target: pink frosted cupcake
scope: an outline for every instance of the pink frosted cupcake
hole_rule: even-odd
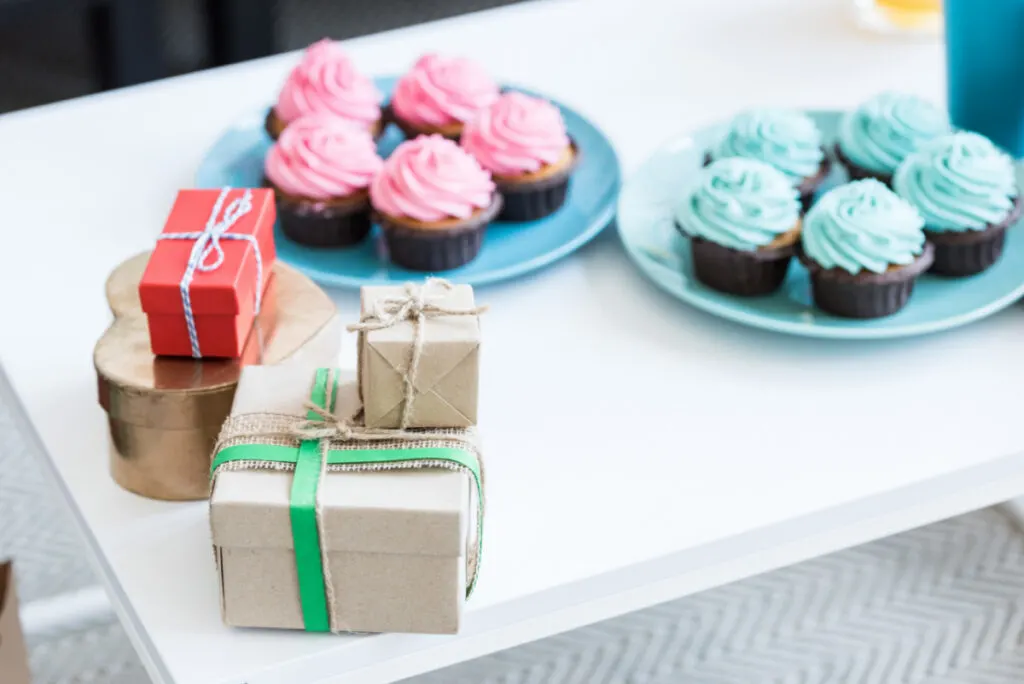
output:
[[[478,112],[499,98],[499,87],[481,66],[469,59],[444,57],[434,54],[429,54],[420,58],[408,73],[401,77],[396,86],[390,105],[392,118],[409,138],[424,134],[439,134],[450,139],[459,139],[465,123],[474,119]]]
[[[372,181],[383,167],[383,160],[378,156],[375,143],[367,131],[352,123],[327,114],[311,114],[300,118],[286,128],[266,156],[264,171],[268,186],[274,188],[281,227],[286,236],[297,243],[320,247],[351,246],[366,237],[371,227],[369,188]]]
[[[471,156],[452,141],[437,134],[408,140],[397,147],[371,185],[370,196],[387,244],[391,260],[396,264],[412,270],[434,272],[456,268],[474,259],[481,248],[485,229],[501,209],[501,200],[489,173]]]
[[[505,94],[466,125],[461,140],[462,146],[476,158],[485,169],[489,170],[504,199],[504,205],[498,220],[527,221],[543,218],[561,207],[566,199],[571,174],[576,164],[577,150],[567,134],[564,120],[558,108],[549,102],[520,93],[512,92]]]
[[[268,114],[265,128],[275,141],[287,125],[306,114],[314,113],[329,114],[351,121],[375,136],[382,131],[381,103],[383,96],[371,79],[358,72],[345,52],[332,40],[324,39],[308,47],[299,64],[294,67],[286,80],[275,105]]]

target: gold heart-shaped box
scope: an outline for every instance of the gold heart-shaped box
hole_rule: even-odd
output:
[[[139,300],[138,286],[149,257],[148,251],[124,262],[113,271],[106,282],[106,295],[115,320],[94,347],[94,364],[97,372],[100,404],[107,413],[111,439],[110,464],[113,479],[123,488],[150,498],[169,500],[198,500],[207,498],[211,452],[220,429],[229,413],[242,366],[252,364],[300,363],[311,366],[336,366],[343,330],[336,307],[324,291],[296,270],[278,262],[264,298],[261,311],[240,359],[203,359],[156,357],[151,352],[146,319]]]

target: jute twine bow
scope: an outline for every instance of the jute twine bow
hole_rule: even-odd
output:
[[[232,188],[225,187],[221,191],[211,211],[203,231],[161,234],[157,240],[195,240],[179,286],[192,356],[201,359],[201,352],[191,299],[190,288],[195,272],[215,272],[224,262],[225,254],[221,243],[222,239],[247,241],[253,246],[256,264],[255,313],[259,314],[261,308],[263,265],[259,244],[254,235],[228,232],[232,226],[253,209],[252,191],[248,189],[224,208],[224,204]]]
[[[404,395],[399,429],[404,430],[411,423],[413,402],[415,398],[415,384],[424,345],[424,329],[426,319],[448,316],[474,316],[484,313],[487,309],[486,305],[468,309],[454,308],[441,305],[437,301],[444,298],[454,287],[448,280],[430,277],[422,286],[407,282],[404,287],[405,293],[400,296],[383,298],[375,302],[371,313],[362,317],[360,322],[348,326],[349,332],[367,332],[389,328],[408,320],[413,322],[414,338],[411,346],[408,365],[403,377]]]
[[[303,406],[305,410],[316,415],[318,419],[306,419],[298,422],[289,429],[280,433],[276,432],[260,433],[260,436],[281,436],[290,437],[303,441],[318,441],[322,450],[329,448],[331,440],[369,442],[382,441],[417,442],[427,440],[463,441],[455,427],[438,430],[399,428],[368,428],[358,423],[356,415],[348,419],[340,418],[310,401],[306,401]]]

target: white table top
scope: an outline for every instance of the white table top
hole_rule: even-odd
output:
[[[1024,385],[1024,315],[1017,307],[960,331],[898,342],[848,343],[803,340],[736,327],[691,309],[654,289],[627,261],[612,230],[575,257],[529,278],[479,292],[488,304],[482,396],[489,475],[489,514],[484,573],[459,637],[392,635],[362,638],[227,629],[221,625],[204,505],[151,502],[119,490],[107,476],[106,427],[96,396],[91,347],[110,321],[102,285],[115,263],[151,245],[177,188],[189,185],[202,152],[230,122],[268,103],[294,58],[285,56],[0,117],[3,246],[0,250],[0,359],[85,534],[121,617],[157,684],[346,684],[392,681],[1008,498],[1024,490],[1024,433],[1017,429],[1019,388]],[[592,116],[616,144],[627,173],[670,136],[752,105],[849,106],[887,86],[942,98],[941,46],[888,43],[858,34],[834,3],[817,0],[749,0],[746,12],[735,2],[647,0],[547,0],[351,41],[347,47],[367,72],[399,72],[427,49],[478,57],[502,79],[549,92]],[[335,297],[348,317],[355,318],[356,295],[340,291]]]

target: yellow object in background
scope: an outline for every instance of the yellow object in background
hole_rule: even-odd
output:
[[[942,0],[854,0],[861,23],[867,27],[879,32],[912,35],[938,35],[942,21]]]
[[[876,0],[876,3],[880,6],[895,10],[913,12],[937,12],[941,11],[941,0]]]
[[[913,29],[926,26],[930,23],[936,22],[941,14],[941,0],[876,0],[877,6],[895,26],[902,28]]]

